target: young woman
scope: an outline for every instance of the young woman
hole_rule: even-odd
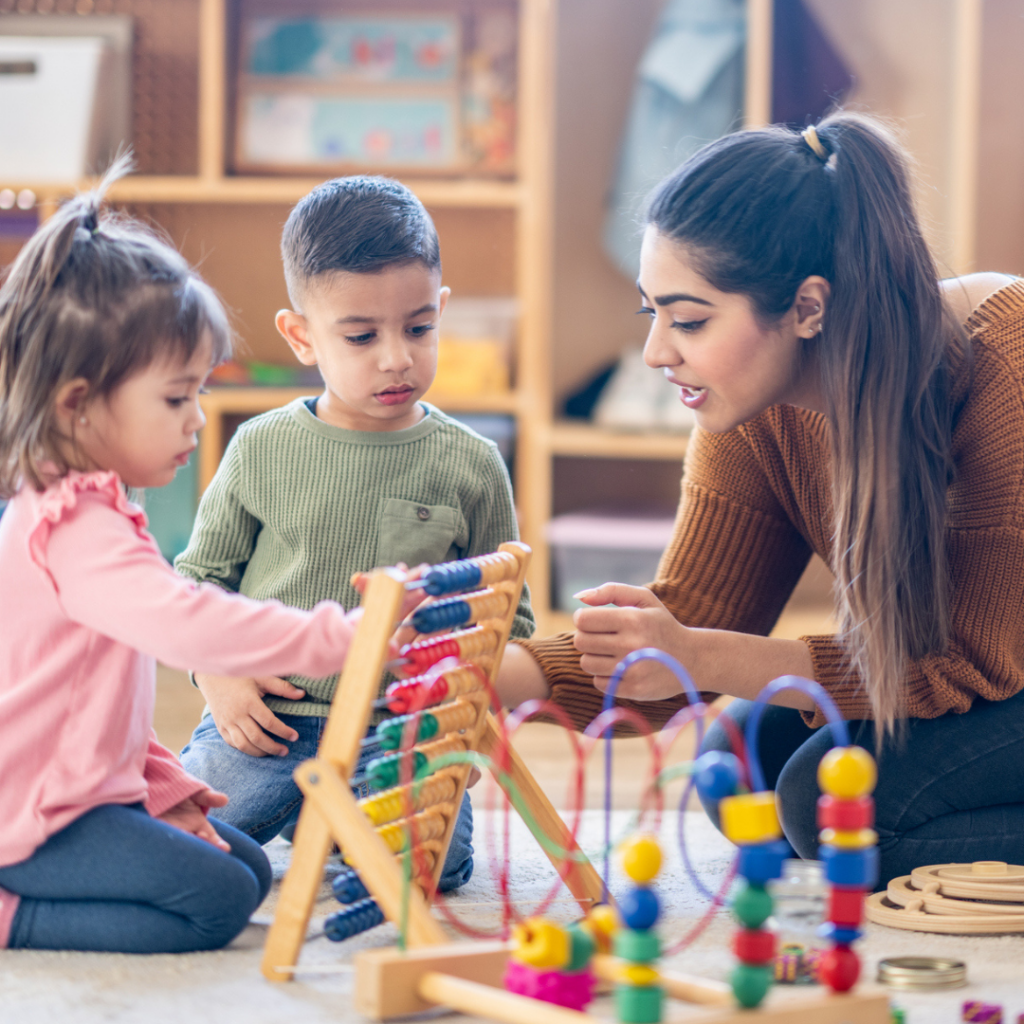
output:
[[[550,694],[582,726],[598,712],[606,679],[626,652],[648,646],[665,649],[686,665],[701,690],[741,697],[727,712],[742,724],[754,697],[772,678],[789,673],[818,679],[851,721],[856,742],[880,750],[880,781],[875,794],[883,880],[924,864],[992,858],[1020,863],[1024,852],[1024,499],[1024,283],[1000,274],[979,274],[940,283],[913,210],[904,156],[882,128],[865,118],[841,113],[802,133],[776,128],[736,133],[705,147],[657,188],[649,204],[638,285],[651,328],[644,354],[695,412],[698,425],[688,451],[674,536],[649,589],[609,583],[583,595],[574,633],[512,648],[500,681],[509,703]],[[760,733],[766,778],[778,793],[785,833],[801,857],[816,855],[816,766],[832,739],[806,697],[786,693],[766,713]],[[788,640],[767,637],[812,552],[826,560],[834,574],[839,634]],[[654,724],[662,724],[685,702],[675,681],[659,666],[631,668],[618,692]],[[727,746],[722,729],[712,728],[705,748]]]

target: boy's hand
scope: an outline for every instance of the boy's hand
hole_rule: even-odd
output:
[[[274,740],[268,732],[290,742],[298,739],[298,734],[283,722],[267,707],[262,698],[266,693],[292,700],[304,697],[304,691],[277,677],[224,677],[195,673],[195,680],[198,688],[205,698],[220,735],[228,744],[242,752],[257,757],[269,755],[286,756],[288,748]]]
[[[199,838],[225,852],[230,852],[231,847],[217,832],[207,819],[205,809],[211,807],[222,807],[228,803],[228,796],[212,789],[205,789],[188,797],[158,816],[159,820]]]

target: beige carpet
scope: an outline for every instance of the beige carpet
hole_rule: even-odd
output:
[[[279,1024],[290,1021],[314,1024],[357,1020],[350,1006],[352,953],[361,948],[391,944],[396,934],[388,924],[339,947],[322,937],[319,920],[337,907],[324,889],[301,962],[313,970],[288,985],[271,985],[259,974],[258,965],[273,895],[241,937],[228,949],[215,953],[153,957],[12,951],[0,951],[0,1020],[5,1024],[109,1024],[187,1024],[210,1021],[219,1024]],[[968,961],[969,987],[947,993],[897,997],[912,1024],[955,1024],[961,1001],[969,997],[1002,1003],[1007,1024],[1024,1011],[1024,937],[950,937],[925,935],[870,926],[860,948],[870,977],[879,958],[892,955],[952,955]],[[725,978],[733,961],[728,949],[733,926],[726,911],[718,911],[707,931],[685,952],[671,959],[671,967],[708,977]],[[666,909],[661,935],[668,942],[682,935],[706,910],[706,901],[694,892],[673,854],[658,886]],[[478,816],[477,871],[471,883],[451,902],[458,913],[480,929],[499,921],[488,862],[485,814]],[[547,889],[554,874],[526,831],[516,821],[513,835],[514,893],[523,908]],[[708,885],[718,885],[728,868],[732,850],[700,812],[684,815],[694,859]],[[587,812],[583,840],[588,850],[600,847],[602,827],[596,812]],[[280,874],[286,864],[290,847],[277,841],[268,848]],[[709,1014],[673,1004],[668,1019],[699,1020]],[[551,915],[567,921],[574,917],[574,904],[565,900],[556,905]],[[629,823],[625,812],[615,812],[614,834],[622,835]],[[674,835],[676,816],[667,814],[662,835]],[[599,1004],[596,1013],[608,1017],[610,1008]],[[621,878],[615,878],[613,891],[624,888]]]

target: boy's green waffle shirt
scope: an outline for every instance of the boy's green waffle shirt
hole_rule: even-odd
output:
[[[409,429],[390,432],[357,432],[326,425],[300,400],[244,422],[233,437],[218,470],[201,501],[189,546],[175,561],[176,570],[198,581],[212,582],[255,599],[274,599],[304,610],[327,598],[355,608],[361,599],[349,582],[353,573],[402,562],[411,565],[442,562],[489,553],[518,534],[508,473],[495,445],[427,403],[424,420]],[[288,680],[307,692],[299,702],[269,696],[266,704],[277,713],[327,715],[337,677],[314,679],[295,675]],[[510,635],[519,639],[531,636],[535,625],[525,588]]]

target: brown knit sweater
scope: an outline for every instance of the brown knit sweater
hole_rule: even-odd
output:
[[[974,352],[970,367],[955,370],[952,400],[959,409],[952,430],[956,478],[949,490],[948,554],[952,580],[952,636],[947,652],[910,662],[906,674],[906,715],[925,719],[968,710],[976,696],[992,701],[1005,699],[1024,689],[1024,281],[1015,281],[991,295],[966,321]],[[831,512],[828,425],[822,415],[790,406],[775,406],[741,427],[720,435],[696,430],[688,450],[674,534],[650,588],[682,624],[768,635],[813,552],[830,564]],[[600,711],[603,696],[581,670],[571,633],[526,643],[551,685],[553,698],[581,729]],[[836,635],[806,636],[816,676],[848,719],[871,718],[870,702]],[[687,702],[682,696],[657,702],[621,701],[659,727]],[[816,726],[825,721],[819,712],[809,723]]]

